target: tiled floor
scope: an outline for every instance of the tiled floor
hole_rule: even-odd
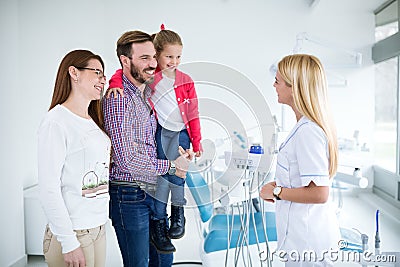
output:
[[[375,214],[376,210],[380,204],[381,199],[370,193],[364,193],[357,196],[349,195],[344,196],[343,206],[339,218],[341,226],[351,228],[355,228],[369,236],[369,246],[373,249],[375,230]],[[197,227],[195,210],[190,209],[185,212],[187,220],[187,227],[186,234],[182,239],[173,241],[178,251],[175,255],[175,262],[184,267],[189,267],[200,266],[197,264],[189,264],[189,262],[200,263],[200,250],[201,242]],[[381,251],[400,251],[400,210],[394,209],[388,213],[380,207],[381,211],[380,223]],[[107,267],[117,267],[122,266],[121,259],[116,240],[112,227],[108,224],[107,233],[108,242],[107,253]],[[46,266],[41,256],[30,256],[29,259],[28,267],[41,267]],[[334,266],[360,266],[360,265],[352,263],[338,263]],[[283,266],[282,263],[274,261],[272,266]]]

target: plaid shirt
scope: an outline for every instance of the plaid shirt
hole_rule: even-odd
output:
[[[110,137],[112,142],[112,159],[111,168],[109,177],[110,181],[133,181],[135,180],[155,184],[158,175],[164,175],[168,170],[170,161],[166,160],[157,159],[155,133],[157,124],[155,116],[150,107],[148,100],[151,94],[151,90],[147,85],[144,91],[144,98],[142,98],[140,90],[134,85],[123,75],[124,98],[118,94],[117,98],[112,97],[103,99],[104,126],[106,131]]]

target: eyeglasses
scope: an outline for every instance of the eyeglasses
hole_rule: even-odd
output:
[[[84,69],[86,70],[90,70],[94,71],[97,75],[99,79],[103,79],[102,78],[106,79],[106,77],[103,72],[104,71],[95,68],[81,67],[75,67],[80,70]]]

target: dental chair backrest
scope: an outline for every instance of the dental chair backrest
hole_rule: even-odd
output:
[[[211,200],[211,196],[209,187],[205,180],[201,174],[197,172],[187,172],[186,179],[186,183],[189,188],[198,208],[202,222],[204,223],[210,220],[213,214],[213,204]]]

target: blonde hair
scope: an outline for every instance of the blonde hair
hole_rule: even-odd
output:
[[[330,178],[334,176],[337,170],[338,158],[338,151],[336,130],[329,105],[327,93],[327,87],[326,76],[322,65],[319,59],[315,56],[303,54],[297,54],[284,57],[278,64],[278,71],[288,86],[292,87],[294,102],[295,107],[300,114],[307,117],[321,127],[325,133],[328,141],[329,157],[329,172]]]

